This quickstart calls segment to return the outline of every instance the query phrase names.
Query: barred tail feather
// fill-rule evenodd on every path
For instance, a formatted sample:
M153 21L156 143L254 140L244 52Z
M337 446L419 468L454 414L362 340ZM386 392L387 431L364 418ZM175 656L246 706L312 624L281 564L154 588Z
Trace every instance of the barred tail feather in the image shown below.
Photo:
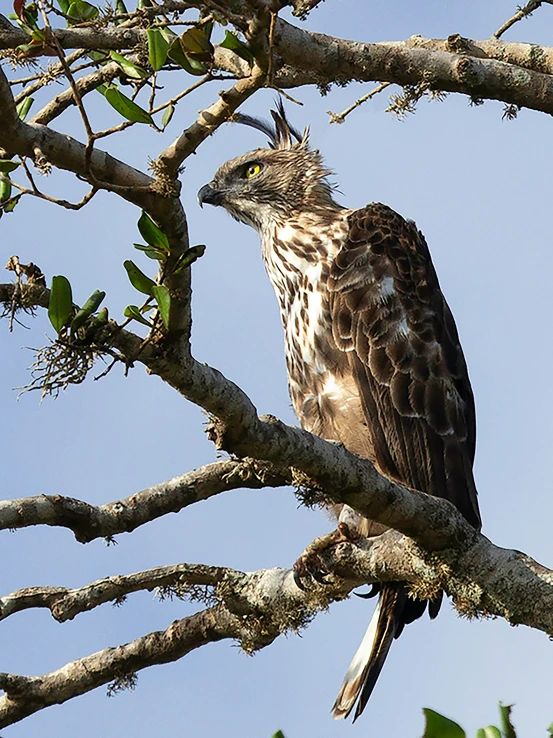
M401 628L401 615L404 606L406 593L404 585L395 583L382 585L378 603L363 639L349 667L338 695L332 709L333 719L343 719L349 715L358 699L354 721L361 715L372 692L385 661L398 627Z

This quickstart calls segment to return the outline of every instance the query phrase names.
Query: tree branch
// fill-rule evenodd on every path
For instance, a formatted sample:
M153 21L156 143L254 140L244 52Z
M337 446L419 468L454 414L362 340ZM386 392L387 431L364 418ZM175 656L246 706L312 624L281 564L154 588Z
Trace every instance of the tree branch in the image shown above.
M183 563L169 566L159 567L133 574L107 577L76 589L61 587L27 587L0 598L0 621L20 611L35 608L48 608L55 619L60 623L73 619L76 615L93 609L98 606L111 601L122 603L128 594L144 590L151 591L157 588L180 587L184 590L186 586L196 585L215 586L223 580L226 573L232 571L224 568Z
M187 157L191 155L206 138L213 134L218 127L228 120L241 104L252 95L264 84L265 74L259 67L254 67L250 76L237 82L232 88L220 93L220 99L199 114L197 121L184 131L157 159L156 167L165 172L171 177L175 177L180 166Z
M473 41L454 34L447 39L426 39L415 36L406 41L371 43L354 42L306 31L277 17L274 32L274 49L280 58L280 67L275 74L275 86L285 88L313 84L321 86L353 80L389 82L405 86L425 83L435 90L463 93L476 98L501 100L507 103L549 113L553 113L553 48L532 44L500 41L497 37L481 41ZM98 29L82 28L57 29L54 34L63 48L102 48L108 50L130 49L145 41L145 30L118 27ZM215 68L243 75L247 74L247 64L227 50L215 48ZM0 30L0 48L13 48L28 38L18 29ZM246 0L236 0L233 4L234 13L246 10Z
M322 562L331 576L327 585L315 584L305 592L297 588L291 571L280 569L262 570L247 574L227 568L185 564L100 580L77 590L57 588L29 588L0 599L1 617L32 607L49 607L56 620L66 620L109 600L118 601L128 593L161 586L182 588L178 595L186 595L186 586L205 585L213 588L215 606L172 624L167 630L154 632L125 645L107 649L70 663L58 670L38 678L0 673L0 686L7 693L0 701L0 727L5 727L49 705L61 703L116 679L116 684L134 684L136 671L153 665L177 660L199 646L226 638L236 639L246 651L252 652L268 645L284 632L304 628L315 614L334 601L343 599L355 587L367 582L400 580L412 583L412 595L425 598L435 596L442 588L453 596L457 609L466 616L481 614L504 617L512 624L523 623L553 635L553 574L522 553L499 548L474 530L472 546L443 551L430 556L410 540L392 530L380 537L340 543L322 552Z
M0 530L15 529L39 525L44 525L68 528L73 532L77 541L87 543L99 538L107 538L124 532L128 533L143 525L169 513L176 513L189 506L229 490L241 488L259 489L264 487L283 486L292 482L292 475L284 476L268 465L248 459L238 461L230 459L213 463L138 492L129 497L98 506L70 497L58 495L42 495L11 500L0 501Z
M427 550L433 551L472 539L474 531L453 505L446 501L403 487L380 475L370 461L352 454L343 445L327 441L306 431L286 425L272 416L258 417L256 409L247 394L217 370L188 356L176 356L160 351L158 346L145 342L132 332L116 327L112 334L110 346L120 351L129 364L139 361L186 398L214 416L207 432L217 448L242 458L248 457L276 465L277 470L294 469L294 485L315 490L310 499L319 502L325 499L349 505L363 515L411 537ZM0 301L13 293L13 285L0 285ZM30 303L26 285L21 285L19 298L24 305ZM48 291L42 287L41 304Z
M389 82L405 86L426 83L434 90L463 93L476 98L501 100L507 103L549 113L553 113L553 81L550 77L553 66L553 49L533 44L502 42L495 37L485 41L472 41L455 34L445 40L414 37L406 41L373 43L361 43L309 32L277 18L274 31L274 50L281 57L280 68L275 75L276 87L293 87L309 84L324 85L351 80ZM80 28L57 29L54 34L63 48L103 48L107 50L133 48L145 39L145 31L120 27L102 29ZM216 49L215 67L244 74L247 67L229 50ZM26 41L26 35L17 29L0 31L0 48L12 48ZM246 0L235 0L231 7L235 15L249 10Z
M551 3L552 0L530 0L524 7L520 7L518 11L497 30L493 35L493 37L498 38L517 22L522 19L529 16L545 2Z
M0 674L0 686L6 693L0 700L0 727L11 725L38 711L54 704L61 704L72 698L90 691L113 680L120 683L132 685L135 672L146 667L176 660L205 644L234 636L241 631L239 620L222 607L218 606L172 623L166 630L151 633L124 645L107 649L67 664L58 670L39 677L24 677L8 674Z

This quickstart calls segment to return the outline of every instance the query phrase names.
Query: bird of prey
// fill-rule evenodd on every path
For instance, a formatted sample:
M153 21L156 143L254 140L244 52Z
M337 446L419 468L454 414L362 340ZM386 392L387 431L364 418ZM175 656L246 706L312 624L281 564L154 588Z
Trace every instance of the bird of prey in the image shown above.
M274 124L243 115L236 116L240 121L267 134L270 147L257 149L223 164L198 194L199 202L224 207L234 218L255 228L260 236L263 259L278 300L284 331L289 390L294 409L303 428L328 440L341 442L352 452L371 460L381 474L407 487L450 500L475 529L481 525L472 468L475 451L475 407L467 369L452 314L441 291L425 239L413 221L406 220L384 204L374 203L355 210L337 204L321 154L310 146L307 129L302 135L289 124L281 103L271 112ZM372 691L394 638L398 638L404 626L422 615L428 603L409 599L404 582L379 584L379 601L365 636L349 668L333 708L334 718L348 717L357 702L354 720L361 714ZM364 535L381 534L386 529L343 506L334 512ZM436 617L440 601L428 602L429 617Z

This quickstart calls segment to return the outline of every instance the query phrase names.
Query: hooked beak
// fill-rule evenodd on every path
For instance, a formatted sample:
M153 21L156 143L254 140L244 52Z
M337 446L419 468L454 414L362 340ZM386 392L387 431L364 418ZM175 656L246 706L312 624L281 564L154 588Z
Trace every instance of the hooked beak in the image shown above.
M221 205L223 197L223 193L219 190L213 188L210 184L205 184L198 192L198 201L201 208L205 202L206 203L215 206Z

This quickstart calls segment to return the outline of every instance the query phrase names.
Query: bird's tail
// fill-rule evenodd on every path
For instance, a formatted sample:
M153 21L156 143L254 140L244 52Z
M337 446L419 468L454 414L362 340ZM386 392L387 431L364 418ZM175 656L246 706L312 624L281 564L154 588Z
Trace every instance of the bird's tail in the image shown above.
M406 601L406 589L403 583L389 583L381 585L379 599L377 606L364 637L349 667L338 695L332 709L334 719L342 719L348 717L358 699L354 718L354 722L363 711L372 692L391 646L393 639L401 632L404 622L402 617Z

